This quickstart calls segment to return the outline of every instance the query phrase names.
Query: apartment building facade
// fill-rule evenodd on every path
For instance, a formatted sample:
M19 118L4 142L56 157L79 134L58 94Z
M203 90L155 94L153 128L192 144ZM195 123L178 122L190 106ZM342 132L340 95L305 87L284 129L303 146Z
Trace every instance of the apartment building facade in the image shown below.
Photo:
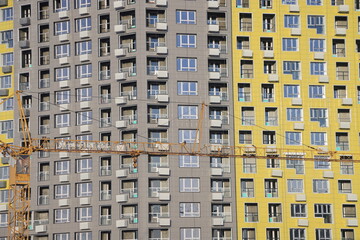
M359 129L358 125L359 105L359 12L359 1L306 0L256 1L238 0L232 2L233 80L235 143L239 146L248 147L248 156L236 159L237 193L237 219L239 239L265 239L269 240L288 239L322 239L357 239L359 232L357 219L359 212L358 197L360 193L358 188L359 180L356 174L360 170L358 164L354 164L354 160L359 158ZM263 148L261 155L265 158L255 158L259 154L253 146ZM341 160L336 162L327 161L332 158Z
M14 110L13 112L14 103L14 98L9 97L13 94L14 89L13 72L13 43L13 1L0 1L0 64L1 68L0 75L0 98L9 98L9 100L0 105L0 140L7 143L13 143ZM1 156L0 167L0 236L6 236L8 202L9 196L9 164L9 158L7 157Z
M14 46L15 56L16 88L23 90L22 103L25 108L32 137L37 138L135 142L186 143L233 145L232 120L228 115L232 112L231 34L230 2L226 1L170 1L162 0L134 1L84 0L72 1L68 0L38 1L23 0L18 2L14 10L14 36L19 42ZM31 158L31 209L32 215L30 233L33 240L100 239L236 239L235 175L233 159L223 158L167 155L165 150L163 154L140 156L135 164L133 156L61 152L57 153L39 152ZM203 129L201 138L196 136L199 126ZM21 142L21 137L17 134L15 142Z

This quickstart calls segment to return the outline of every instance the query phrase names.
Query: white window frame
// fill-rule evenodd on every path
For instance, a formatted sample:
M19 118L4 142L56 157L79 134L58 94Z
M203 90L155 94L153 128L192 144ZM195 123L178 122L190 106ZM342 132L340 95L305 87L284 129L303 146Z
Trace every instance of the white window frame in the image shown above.
M179 209L180 217L200 217L200 203L188 202L184 203L180 203L179 205Z
M14 54L12 53L3 53L2 56L2 66L10 66L14 64Z
M325 132L311 132L311 145L318 145L323 146L327 145L327 133Z
M198 82L184 81L179 81L178 84L178 95L198 95Z
M7 227L8 225L8 213L0 213L0 227Z
M284 97L287 98L300 98L300 86L298 85L284 85Z
M61 81L70 80L70 67L64 67L62 68L56 68L55 71L55 81Z
M87 125L92 124L92 119L93 121L92 114L93 116L92 111L85 111L81 112L77 112L76 115L77 121L77 125Z
M70 240L70 233L55 233L53 239L56 240Z
M313 75L327 75L327 66L326 62L310 62L310 74Z
M93 193L93 189L92 182L88 182L84 183L77 183L76 186L76 197L91 197Z
M303 121L303 109L301 108L288 108L286 109L287 117L287 121Z
M201 229L199 228L180 228L180 240L201 240Z
M176 46L180 48L196 48L197 43L196 42L196 34L177 34L176 42Z
M298 15L284 15L284 27L287 28L299 28L300 26L300 16Z
M90 31L92 27L91 18L92 17L83 17L85 18L81 18L75 19L76 32L89 31Z
M6 76L1 76L0 79L0 88L4 89L8 88L12 88L12 79L11 75L4 75Z
M284 61L283 64L283 74L287 74L292 75L292 79L295 80L300 80L301 78L301 71L300 66L301 66L299 61Z
M325 86L323 85L309 85L309 98L325 98Z
M77 55L91 54L92 52L92 42L93 41L90 40L86 41L76 42L75 46L76 54Z
M70 55L70 44L62 44L58 45L55 45L55 58L69 57Z
M93 162L92 158L86 158L84 159L76 159L76 171L77 173L81 173L92 172L93 168Z
M92 65L91 63L89 64L77 65L76 68L76 78L88 78L92 76Z
M54 222L55 224L62 223L66 223L70 222L70 209L68 208L66 209L55 209L54 212Z
M299 42L298 38L283 38L282 41L282 50L285 51L299 51Z
M179 24L196 24L196 11L192 10L177 10L176 13L176 23Z
M55 193L55 199L60 199L69 198L70 196L70 184L61 184L59 185L55 185L54 187L55 191L54 195Z
M179 178L180 193L181 192L200 192L200 178Z
M68 160L64 161L56 161L55 164L55 175L66 175L70 174L70 161Z
M197 58L177 58L177 71L183 71L190 72L197 71Z
M9 201L9 190L0 190L0 203L8 203Z
M56 128L69 127L70 125L70 113L67 113L63 114L59 114L55 115L55 122Z
M59 22L55 22L54 29L54 31L55 35L59 35L68 34L70 33L70 21L61 21Z
M193 129L182 129L178 130L178 137L179 143L184 143L182 142L191 143L198 143L197 134L196 135L197 130Z
M178 108L178 119L198 119L198 106L188 105L179 105Z
M326 50L326 43L325 39L310 39L310 52L325 52Z
M92 232L76 232L75 235L75 240L93 240L92 236Z
M287 182L287 187L288 187L287 189L288 193L303 193L304 189L304 186L303 179L288 179Z
M313 192L316 193L330 193L329 182L328 180L322 179L313 179Z
M82 88L76 89L76 97L78 102L87 101L91 101L92 99L92 87L88 87L86 88Z
M92 213L92 207L78 207L80 208L76 208L76 222L91 222L92 220L93 211Z
M59 91L55 92L56 94L55 99L56 97L56 104L66 104L70 103L70 90L67 90L63 91Z
M301 145L302 143L302 133L300 132L292 132L288 131L290 132L285 132L286 141L286 145Z
M200 167L199 160L199 156L181 155L179 155L179 167L182 168L191 168Z

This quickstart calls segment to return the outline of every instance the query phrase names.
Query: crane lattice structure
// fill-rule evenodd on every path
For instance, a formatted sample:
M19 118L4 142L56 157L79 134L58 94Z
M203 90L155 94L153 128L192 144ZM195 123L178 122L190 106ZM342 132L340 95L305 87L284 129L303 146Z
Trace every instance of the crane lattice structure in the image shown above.
M0 140L0 151L4 157L12 157L9 176L10 190L10 194L8 220L8 240L26 240L30 239L29 228L30 230L30 179L31 155L35 152L57 152L80 153L102 153L122 155L129 155L133 157L133 165L137 168L137 160L140 155L155 155L159 154L215 157L232 158L236 160L244 158L251 158L264 159L275 158L281 160L292 160L315 161L320 157L323 162L325 158L329 162L350 161L356 163L360 162L355 154L341 154L337 152L330 152L326 150L307 147L300 149L290 149L269 147L267 148L259 148L253 145L237 146L232 146L217 144L201 144L201 124L199 124L197 131L197 137L198 141L195 143L178 143L144 142L106 141L72 140L70 139L51 139L47 138L35 139L31 138L31 136L23 107L21 101L21 91L16 91L15 93L0 101L0 105L15 95L17 99L22 136L23 141L21 146L6 143ZM205 106L203 103L202 108L202 115Z

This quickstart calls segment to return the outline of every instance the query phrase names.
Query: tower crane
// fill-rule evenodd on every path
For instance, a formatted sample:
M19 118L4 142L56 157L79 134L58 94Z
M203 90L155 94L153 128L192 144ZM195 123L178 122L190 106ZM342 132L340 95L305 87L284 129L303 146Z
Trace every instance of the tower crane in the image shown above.
M329 152L321 149L309 148L301 149L267 148L259 148L253 145L237 146L232 146L217 144L201 144L201 123L198 128L197 139L197 143L178 143L144 142L106 141L72 140L70 139L56 139L42 138L38 139L32 138L30 132L21 100L21 91L17 91L13 94L0 100L0 105L10 98L16 96L18 107L23 142L20 146L7 143L0 140L0 151L3 156L12 158L10 162L10 172L9 176L10 192L8 219L8 240L26 240L30 239L29 231L30 223L30 200L31 196L30 185L30 179L31 155L35 152L57 152L80 153L102 153L124 155L129 155L133 157L133 166L137 167L137 158L141 155L153 155L157 154L199 156L236 158L244 158L248 157L261 159L274 158L282 160L290 159L295 160L314 161L316 155L324 155L328 156L327 160L332 162L341 161L345 161L360 162L360 160L348 159L340 159L338 152ZM204 103L202 106L202 114L204 107Z

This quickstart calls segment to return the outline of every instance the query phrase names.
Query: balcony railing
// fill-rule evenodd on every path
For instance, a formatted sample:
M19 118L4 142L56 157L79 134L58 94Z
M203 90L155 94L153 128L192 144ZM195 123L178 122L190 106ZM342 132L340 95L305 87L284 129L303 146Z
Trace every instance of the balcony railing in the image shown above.
M249 92L239 92L238 95L238 101L242 102L246 102L251 101L251 93Z
M227 124L229 123L229 119L228 115L210 115L210 120L221 120L222 124Z
M268 94L266 95L262 95L262 101L265 102L274 102L274 95L272 94Z
M243 188L245 189L241 189L241 196L244 197L254 197L254 189L252 188Z
M129 219L129 223L134 224L138 223L138 214L136 213L128 213L124 214L120 214L120 218L123 219Z
M168 95L168 91L166 90L148 90L148 97L149 99L153 99L157 97L155 96L162 95Z
M255 117L244 117L240 120L242 120L242 125L255 125Z
M223 101L227 101L228 99L228 94L227 92L215 91L209 91L209 96L220 96L221 100Z
M219 72L221 77L226 77L228 73L227 68L214 67L210 66L209 68L208 66L208 72Z
M106 104L111 102L111 94L101 94L100 97L100 103L102 104Z
M168 114L148 114L148 122L151 123L158 123L158 120L161 119L168 119Z
M166 20L166 18L162 18L148 17L146 20L147 27L156 27L156 23L164 23L168 22Z
M48 205L49 203L49 195L40 195L38 198L38 205Z
M252 23L250 22L241 22L240 20L240 31L245 32L251 32L252 30Z
M50 108L50 102L40 102L39 105L39 111L48 111Z
M29 90L30 88L30 83L28 82L23 82L19 83L19 89L22 90Z
M241 78L253 78L253 69L241 69Z
M149 197L157 197L159 196L159 192L169 192L170 190L170 188L168 187L149 187Z
M111 220L111 215L100 215L100 225L111 225L112 219Z
M157 75L158 71L167 71L167 66L147 66L147 75Z
M243 172L246 173L256 173L257 167L256 169L256 164L250 163L244 163L243 166Z
M99 80L109 80L111 77L111 71L109 70L101 70L103 71L99 71Z
M137 90L134 90L130 91L126 91L120 92L120 96L128 96L129 101L130 100L133 100L137 98Z
M220 138L218 139L210 139L209 142L211 144L216 144L227 145L229 144L229 140L224 138Z
M339 80L349 80L349 71L336 71L336 79Z
M111 125L111 119L110 117L106 117L104 118L100 118L100 126L101 128L110 127Z
M220 51L220 53L226 53L227 51L227 49L226 44L210 43L208 45L209 50L210 49L219 49Z
M103 176L107 176L111 175L112 171L111 170L111 166L109 165L105 166L101 166L100 169L100 175Z
M274 117L267 117L265 120L265 125L268 126L277 126L278 124L278 118Z
M129 29L137 27L136 26L136 21L135 17L131 17L133 18L127 20L123 20L119 21L119 25L127 25L125 26Z
M150 51L156 51L157 49L157 47L166 47L166 42L147 42L147 50Z
M49 88L50 86L50 78L43 78L39 80L39 88Z
M128 67L119 69L119 72L122 73L128 73L128 76L136 76L137 74L136 66L131 66L133 67Z
M42 171L40 172L39 173L39 181L48 181L50 178L50 172L48 171Z
M123 193L127 193L129 194L129 198L137 198L138 196L138 189L136 188L130 188L126 189L120 189L120 193L125 194Z
M282 222L282 214L280 213L273 213L269 214L269 222Z
M100 200L111 200L111 190L101 190L100 193Z
M154 162L153 163L149 163L148 166L149 172L157 172L158 170L158 168L168 168L169 166L169 164L168 163Z
M39 128L39 134L49 134L50 132L50 126L48 125L40 125Z
M258 213L245 212L245 222L257 222L258 220Z
M349 149L349 142L345 142L344 141L340 142L336 142L336 150L341 151L348 151Z
M278 197L278 189L274 188L265 188L265 197L271 198Z
M41 20L50 18L49 17L49 10L47 9L42 9L44 10L40 10L39 13L39 19Z
M134 115L128 115L122 116L121 115L120 120L127 121L128 124L130 125L137 124L138 122L138 118L137 114L132 114Z

